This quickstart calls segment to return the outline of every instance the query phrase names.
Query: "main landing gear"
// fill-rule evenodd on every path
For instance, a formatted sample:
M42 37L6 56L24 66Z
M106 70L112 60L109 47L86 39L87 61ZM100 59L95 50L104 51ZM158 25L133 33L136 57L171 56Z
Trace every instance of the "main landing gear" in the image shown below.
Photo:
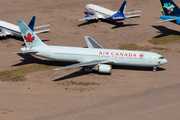
M153 72L156 72L157 68L158 67L153 67Z
M92 69L89 67L85 67L82 69L86 72L92 72Z

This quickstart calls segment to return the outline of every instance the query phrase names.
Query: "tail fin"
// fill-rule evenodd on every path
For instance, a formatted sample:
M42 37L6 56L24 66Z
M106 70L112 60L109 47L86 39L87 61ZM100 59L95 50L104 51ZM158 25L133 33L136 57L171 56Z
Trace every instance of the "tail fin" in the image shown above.
M43 43L36 35L23 21L17 21L19 27L23 38L25 43L26 47L30 47L41 46L45 46L47 45Z
M163 11L162 10L163 14L164 15L178 16L180 16L180 10L178 6L171 0L159 0L161 7Z
M35 20L36 18L37 17L33 16L28 26L33 32L34 30Z
M124 14L125 12L126 5L127 1L125 0L120 8L117 13L120 14Z

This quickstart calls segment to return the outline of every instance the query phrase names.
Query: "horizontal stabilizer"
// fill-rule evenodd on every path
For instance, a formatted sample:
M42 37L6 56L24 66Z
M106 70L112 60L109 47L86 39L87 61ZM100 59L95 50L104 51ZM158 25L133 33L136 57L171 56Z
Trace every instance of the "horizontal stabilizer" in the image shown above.
M143 11L139 10L137 11L130 11L124 13L126 14L131 14L141 12Z
M78 67L89 66L94 66L98 64L107 63L113 63L113 61L109 60L96 60L94 61L87 62L81 63L79 63L67 66L55 69L53 70L60 70L72 68Z
M38 53L38 51L35 51L30 50L26 51L22 51L18 52L13 52L13 54L19 54L32 53Z
M46 29L46 30L34 31L35 35L36 34L47 32L51 30L52 29Z
M124 17L129 18L137 17L141 16L141 14L137 14L133 15L128 15Z
M35 26L34 29L42 28L43 27L50 26L50 24L45 24L47 25L43 25Z
M87 43L89 49L90 48L94 48L105 49L103 47L90 37L88 36L84 36L85 39Z
M176 22L178 20L175 18L172 18L168 19L156 22L156 23L169 22Z

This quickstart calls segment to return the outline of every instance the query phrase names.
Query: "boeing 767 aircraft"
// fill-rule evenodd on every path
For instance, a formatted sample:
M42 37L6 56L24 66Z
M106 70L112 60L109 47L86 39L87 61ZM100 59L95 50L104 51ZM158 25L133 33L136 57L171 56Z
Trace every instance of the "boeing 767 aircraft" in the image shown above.
M77 62L75 64L55 69L56 70L60 70L78 67L84 67L86 71L91 72L89 71L95 70L101 73L111 73L112 66L110 65L119 65L136 66L149 67L153 67L153 70L156 71L157 67L166 63L167 63L167 60L159 54L152 52L139 51L121 50L109 49L105 49L99 44L89 36L85 36L88 46L88 48L75 47L57 46L49 46L43 43L29 27L22 21L17 21L18 24L20 28L26 47L22 48L21 47L21 52L17 52L16 54L29 53L38 56L59 61L73 62Z
M125 14L129 14L133 13L142 12L139 10L140 11L135 11L125 12L126 5L127 1L124 1L122 5L118 11L113 11L97 5L91 4L89 4L85 6L85 10L89 13L93 15L86 14L88 15L84 16L86 17L78 20L80 21L85 20L93 20L106 19L112 21L118 21L123 20L127 18L137 17L141 15L142 14L130 15L126 15L125 17Z
M19 27L16 25L3 21L0 20L0 28L1 32L0 33L0 37L4 37L2 36L6 37L8 35L16 36L18 37L22 37ZM30 29L31 27L32 32L35 28L36 29L43 27L49 26L49 24L46 25L34 26L35 22L35 18L37 17L33 16L28 26L29 26ZM45 29L47 30L33 31L37 34L49 31L51 29Z

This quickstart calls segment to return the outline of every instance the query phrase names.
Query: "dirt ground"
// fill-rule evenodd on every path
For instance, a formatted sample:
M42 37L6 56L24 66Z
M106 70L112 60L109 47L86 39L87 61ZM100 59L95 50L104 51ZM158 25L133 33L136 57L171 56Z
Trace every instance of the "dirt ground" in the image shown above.
M80 70L82 68L77 68L66 70L57 71L49 70L36 72L26 75L27 80L18 82L8 82L0 81L0 119L3 120L75 120L149 120L179 120L180 102L180 68L179 66L180 54L179 42L166 45L158 45L155 47L161 47L169 49L165 51L156 51L165 57L169 63L159 67L157 72L152 72L152 68L139 68L118 66L114 66L111 75L105 75L97 73L92 73L86 74ZM1 2L0 7L0 12L1 20L16 24L16 20L22 20L28 24L32 16L36 16L36 25L50 24L51 31L48 33L38 34L39 38L49 45L72 46L82 47L87 46L83 36L90 36L105 48L116 49L122 44L135 43L142 46L155 46L147 42L149 40L155 37L160 37L172 34L179 35L180 26L169 22L158 24L154 23L161 20L158 18L161 14L159 0L128 0L126 11L137 10L142 10L141 17L129 19L121 22L111 22L103 21L99 23L95 22L77 21L85 16L84 11L85 5L91 3L105 7L115 11L121 6L123 0L75 0L69 0L65 1L61 0L31 0L30 2L26 0L9 0ZM12 52L18 52L21 47L23 47L24 43L21 38L11 37L7 39L0 38L0 71L11 70L20 67L15 65L21 63L22 57L12 54ZM76 83L89 83L95 83L90 85L82 85ZM180 1L174 0L175 3L180 6ZM36 60L34 64L39 63ZM43 60L43 58L37 57Z

